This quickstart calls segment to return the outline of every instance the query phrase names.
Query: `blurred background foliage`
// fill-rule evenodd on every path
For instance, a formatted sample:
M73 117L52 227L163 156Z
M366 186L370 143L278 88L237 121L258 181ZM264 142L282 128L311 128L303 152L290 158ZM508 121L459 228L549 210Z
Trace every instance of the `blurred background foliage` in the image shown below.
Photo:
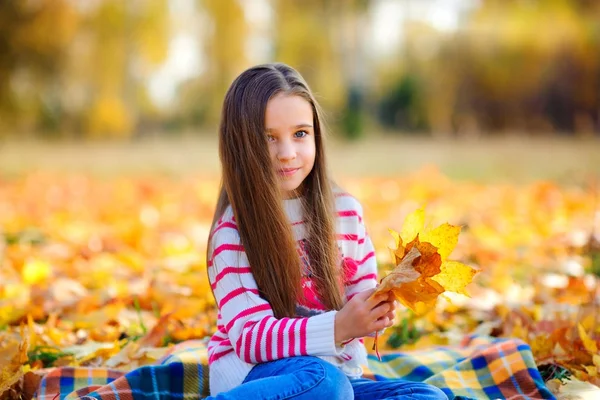
M353 140L377 132L453 137L507 134L597 136L600 132L600 2L594 0L238 0L4 0L0 2L0 138L128 138L152 135L214 134L225 89L239 72L256 63L283 61L300 70L317 94L336 133Z

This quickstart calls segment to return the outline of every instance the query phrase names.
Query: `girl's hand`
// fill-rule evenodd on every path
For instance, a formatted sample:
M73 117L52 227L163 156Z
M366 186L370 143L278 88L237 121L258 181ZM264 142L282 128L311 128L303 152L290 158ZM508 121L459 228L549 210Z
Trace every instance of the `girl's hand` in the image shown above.
M354 338L366 336L370 334L392 326L394 322L395 308L395 303L393 294L378 295L372 298L369 297L376 289L370 289L357 294L338 311L335 318L335 342L338 343Z

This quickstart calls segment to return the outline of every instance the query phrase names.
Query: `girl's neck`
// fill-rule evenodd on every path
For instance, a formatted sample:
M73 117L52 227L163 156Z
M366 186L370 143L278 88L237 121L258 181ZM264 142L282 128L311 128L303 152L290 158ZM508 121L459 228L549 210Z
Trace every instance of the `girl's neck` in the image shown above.
M283 199L283 204L284 210L289 219L293 223L302 221L303 217L302 212L303 214L302 197L294 197L296 198Z

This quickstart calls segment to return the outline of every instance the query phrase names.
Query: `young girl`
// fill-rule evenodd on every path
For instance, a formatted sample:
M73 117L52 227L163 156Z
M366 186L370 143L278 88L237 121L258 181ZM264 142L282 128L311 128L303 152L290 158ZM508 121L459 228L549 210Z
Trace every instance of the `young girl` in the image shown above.
M225 97L219 135L219 148L222 167L222 185L208 245L208 274L218 309L217 329L208 346L211 394L218 399L397 399L447 399L442 391L430 385L398 380L379 382L362 378L361 364L366 364L366 352L361 338L393 325L395 303L387 296L370 298L377 284L377 269L372 243L365 230L361 206L356 199L334 187L327 173L322 122L318 105L304 80L295 70L283 64L266 64L247 69L233 82Z

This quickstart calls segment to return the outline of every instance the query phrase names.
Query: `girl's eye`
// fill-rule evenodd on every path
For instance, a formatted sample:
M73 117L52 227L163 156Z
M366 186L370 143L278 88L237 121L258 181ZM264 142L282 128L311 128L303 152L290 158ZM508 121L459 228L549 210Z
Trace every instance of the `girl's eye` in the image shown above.
M302 138L308 135L309 134L305 131L297 131L296 133L295 131L294 137L297 138Z
M275 141L275 137L271 135L267 135L267 140L268 142L272 142Z

